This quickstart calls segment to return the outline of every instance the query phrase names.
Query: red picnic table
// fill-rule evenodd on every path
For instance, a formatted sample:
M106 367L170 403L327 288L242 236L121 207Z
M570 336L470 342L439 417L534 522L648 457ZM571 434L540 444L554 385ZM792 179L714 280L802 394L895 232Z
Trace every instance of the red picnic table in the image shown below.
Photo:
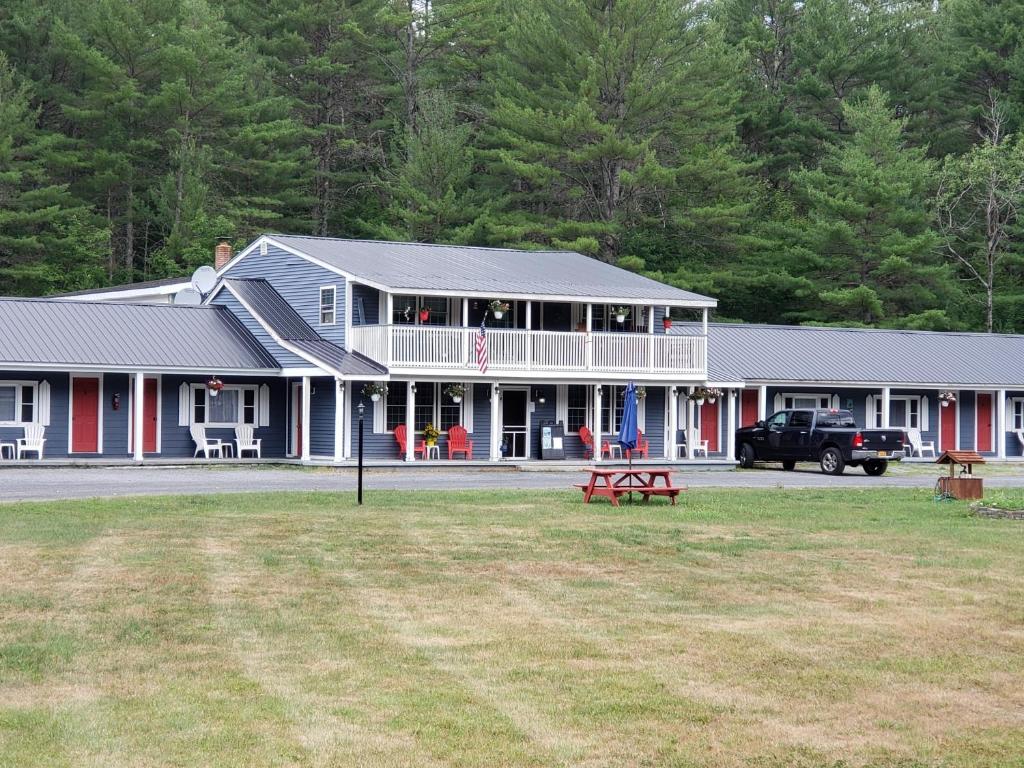
M626 493L636 492L642 494L644 503L648 503L651 497L655 495L669 497L674 505L680 492L686 490L685 486L673 486L671 478L671 469L662 468L622 469L600 469L596 468L591 470L591 476L588 483L576 485L584 492L584 503L589 503L594 496L608 497L613 506L619 506L618 498ZM659 479L663 481L662 485L657 484Z

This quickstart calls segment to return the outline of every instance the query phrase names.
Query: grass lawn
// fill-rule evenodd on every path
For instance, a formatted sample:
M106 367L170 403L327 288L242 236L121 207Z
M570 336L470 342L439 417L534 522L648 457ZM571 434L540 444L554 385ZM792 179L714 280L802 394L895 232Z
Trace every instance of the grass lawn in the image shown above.
M929 492L886 489L875 491L691 491L677 508L663 503L614 509L605 503L583 506L577 493L372 493L361 510L347 494L268 494L0 506L0 766L757 766L1024 766L1024 528L1020 522L974 519L960 503L934 503Z

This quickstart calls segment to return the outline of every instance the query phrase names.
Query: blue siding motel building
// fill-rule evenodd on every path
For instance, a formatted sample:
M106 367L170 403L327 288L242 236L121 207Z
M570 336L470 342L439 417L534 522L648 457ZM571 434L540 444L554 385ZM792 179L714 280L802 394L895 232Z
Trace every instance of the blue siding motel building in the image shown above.
M649 443L649 461L733 461L735 429L785 407L847 407L867 426L904 427L937 449L972 448L996 460L1024 453L1024 340L1022 336L719 324L707 321L716 300L669 286L575 253L263 235L235 256L225 243L216 248L217 281L198 307L175 304L174 298L190 281L158 281L46 299L0 299L0 458L10 459L27 426L43 427L46 459L192 459L196 426L210 438L233 441L237 427L252 427L262 443L262 459L344 463L353 458L358 405L365 404L365 453L372 462L423 461L416 449L428 422L441 430L439 459L446 462L448 429L461 425L474 445L471 461L537 461L542 424L562 423L566 458L580 462L588 453L579 436L582 426L614 444L625 383L632 380L645 389L637 420ZM478 366L476 342L481 323L486 326L488 368ZM364 391L369 383L383 384L387 392L375 402ZM402 426L413 438L400 447L396 434ZM499 318L489 307L493 301L508 305ZM721 391L717 398L697 397L706 387ZM452 384L463 385L462 399L449 396ZM208 384L214 378L224 385L216 394ZM595 461L615 458L598 449Z

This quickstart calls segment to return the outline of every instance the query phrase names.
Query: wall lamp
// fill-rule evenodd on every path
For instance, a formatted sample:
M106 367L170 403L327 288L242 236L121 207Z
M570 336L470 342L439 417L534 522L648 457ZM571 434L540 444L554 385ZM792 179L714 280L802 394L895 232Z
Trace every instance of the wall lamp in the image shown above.
M111 406L112 410L117 411L120 409L121 402L121 398L119 393L113 393L111 400Z
M546 396L543 390L538 389L534 391L534 398L538 404L542 405L546 403Z

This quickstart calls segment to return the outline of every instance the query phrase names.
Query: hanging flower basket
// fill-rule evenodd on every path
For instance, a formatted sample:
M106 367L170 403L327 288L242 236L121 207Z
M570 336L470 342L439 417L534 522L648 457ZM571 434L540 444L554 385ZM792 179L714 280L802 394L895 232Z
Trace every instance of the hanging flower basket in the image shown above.
M950 391L945 391L939 393L939 399L942 407L948 407L952 403L956 403L956 397L954 392Z
M672 318L666 315L662 318L662 322L664 330L669 330L672 326Z
M613 307L611 311L615 317L617 322L623 324L630 313L630 308L623 306L621 307Z
M430 312L429 308L424 307L419 310L419 319L421 323L425 323L429 321Z
M213 375L206 383L209 392L211 397L216 397L220 391L224 388L224 384L220 379Z
M510 307L510 303L495 299L491 301L488 306L489 309L495 319L502 319L505 312L509 311Z
M698 405L703 405L706 401L711 404L715 403L717 399L723 396L722 390L717 388L712 388L698 387L688 397Z
M383 395L387 394L387 389L386 385L380 382L371 382L363 386L362 394L367 397L373 402L379 401Z
M465 385L458 383L454 383L445 388L444 393L456 404L461 403L465 394Z

